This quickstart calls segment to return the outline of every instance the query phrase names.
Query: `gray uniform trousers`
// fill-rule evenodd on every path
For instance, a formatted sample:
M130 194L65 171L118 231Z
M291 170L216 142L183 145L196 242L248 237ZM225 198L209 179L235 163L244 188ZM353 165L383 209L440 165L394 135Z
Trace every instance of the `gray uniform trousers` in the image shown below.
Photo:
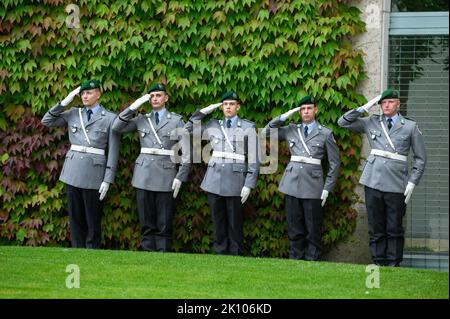
M136 190L137 207L141 228L141 249L148 251L170 251L172 247L173 218L175 213L175 200L173 196L172 184L175 177L183 182L187 181L190 168L189 156L183 153L178 171L176 161L180 158L173 158L169 155L160 155L141 153L135 162L132 185ZM183 150L182 139L176 129L183 129L184 123L181 116L167 110L157 125L153 113L141 114L127 108L116 118L113 124L113 130L121 133L137 131L139 135L141 148L174 150L176 155L179 149ZM160 145L147 120L151 120L162 145Z
M224 121L214 119L201 126L202 137L208 140L213 151L233 153L233 150L226 140L221 127L223 127L233 146L235 153L246 156L246 161L213 157L209 159L207 170L201 185L202 189L208 192L208 201L212 217L214 232L214 250L216 254L244 255L243 228L243 207L240 196L243 185L254 189L259 172L259 162L257 158L257 143L255 126L253 122L238 118L231 128L226 128ZM191 117L185 127L191 134L194 129L194 122L199 123L206 116L197 110Z
M309 157L322 160L327 158L329 167L325 180L322 165L289 161L279 186L279 191L285 194L285 208L288 228L289 246L289 258L294 259L318 260L323 249L321 229L323 217L323 209L321 205L321 195L323 190L332 191L336 183L340 166L339 151L331 130L318 123L314 129L305 138L303 124L291 124L283 126L284 122L278 116L265 127L265 133L268 137L271 129L278 129L278 139L287 141L291 155ZM300 139L299 130L310 153L310 156Z
M101 241L101 219L103 212L103 204L99 199L98 191L102 182L113 183L117 167L118 155L120 144L120 136L111 130L111 126L116 114L105 109L101 105L99 110L88 121L85 107L81 109L82 118L90 144L86 138L82 129L78 107L73 107L65 111L63 105L57 104L44 115L42 123L48 127L68 126L69 140L72 145L91 147L104 150L106 155L102 155L69 150L67 153L60 177L60 180L66 184L71 235L71 243L74 248L99 248Z
M404 233L402 222L406 209L404 192L408 181L418 185L426 164L426 151L422 135L415 122L400 115L392 128L388 130L385 116L373 115L361 118L362 113L361 109L354 109L345 113L338 121L339 126L358 132L365 133L368 138L371 149L380 150L407 156L412 148L414 157L412 170L408 176L408 162L370 154L364 165L363 171L359 182L365 186L365 197L368 219L370 240L369 245L374 264L398 266L403 259ZM383 122L395 149L391 146L382 129L381 122Z

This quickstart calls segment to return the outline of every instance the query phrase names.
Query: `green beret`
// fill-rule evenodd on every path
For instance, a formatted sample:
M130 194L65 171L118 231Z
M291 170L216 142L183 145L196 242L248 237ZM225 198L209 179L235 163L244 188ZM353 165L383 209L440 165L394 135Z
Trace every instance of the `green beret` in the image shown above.
M164 84L160 83L158 83L153 85L149 88L148 93L150 93L156 91L162 91L166 92L166 88Z
M383 91L380 99L378 102L378 104L381 104L382 100L387 99L399 99L400 97L400 95L398 91L393 89L394 88L390 88L384 91Z
M302 98L299 102L298 106L301 106L305 104L315 104L315 99L312 97L308 95L306 95L306 96Z
M80 87L80 93L85 90L89 90L97 88L100 88L100 82L97 80L90 80L83 82Z
M226 100L235 100L239 102L240 102L240 100L237 94L233 91L228 91L230 92L226 92L222 97L221 102L225 101Z

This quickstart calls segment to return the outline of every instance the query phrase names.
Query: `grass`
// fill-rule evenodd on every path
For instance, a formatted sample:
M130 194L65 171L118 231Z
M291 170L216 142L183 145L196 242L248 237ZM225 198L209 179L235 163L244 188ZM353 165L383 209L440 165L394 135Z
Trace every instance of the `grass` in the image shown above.
M437 299L449 297L448 273L407 268L380 268L380 288L366 288L366 265L344 264L325 262L309 262L284 259L223 256L202 254L158 253L123 251L73 249L61 248L0 246L0 298L128 298L213 299L217 298L238 299L248 299L359 298L426 298ZM68 264L77 264L80 270L80 289L66 289L66 277L70 275L66 270Z

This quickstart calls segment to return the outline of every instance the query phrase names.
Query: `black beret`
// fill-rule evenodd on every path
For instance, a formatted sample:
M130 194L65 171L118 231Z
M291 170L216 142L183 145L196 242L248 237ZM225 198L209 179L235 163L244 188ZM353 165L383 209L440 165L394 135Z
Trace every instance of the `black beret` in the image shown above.
M83 82L80 87L80 93L85 90L89 90L97 88L100 88L100 82L97 80L90 80Z
M164 84L160 83L158 83L153 85L149 88L148 93L150 93L156 91L162 91L166 92L166 88Z
M382 92L382 95L379 101L378 100L378 104L381 104L382 100L387 99L399 99L400 97L400 95L398 91L393 89L394 88L390 88Z
M226 92L222 97L221 102L225 101L226 100L235 100L239 102L240 102L240 100L237 94L233 91L228 91L230 92Z
M312 97L308 95L306 95L306 96L302 98L299 102L298 106L300 106L306 104L315 104L315 99Z

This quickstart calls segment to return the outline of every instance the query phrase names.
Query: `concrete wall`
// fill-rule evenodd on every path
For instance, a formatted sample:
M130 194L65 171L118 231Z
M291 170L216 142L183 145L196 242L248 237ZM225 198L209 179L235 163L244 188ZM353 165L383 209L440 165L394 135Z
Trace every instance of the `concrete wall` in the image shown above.
M369 100L378 95L384 89L386 77L384 74L387 67L387 52L384 51L387 47L388 27L386 23L389 16L386 11L390 10L390 1L382 0L363 0L361 1L352 1L351 5L360 9L362 19L366 24L366 32L353 38L352 41L354 48L360 49L365 53L364 57L365 71L367 78L359 83L357 91ZM364 201L364 189L359 183L355 190L360 200L354 207L358 213L356 229L354 233L344 242L340 244L329 252L323 255L323 259L329 261L368 264L372 263L368 243L369 243L368 230L367 213ZM362 152L363 159L368 157L370 150L366 136L364 138ZM371 111L378 112L378 108L374 107Z

